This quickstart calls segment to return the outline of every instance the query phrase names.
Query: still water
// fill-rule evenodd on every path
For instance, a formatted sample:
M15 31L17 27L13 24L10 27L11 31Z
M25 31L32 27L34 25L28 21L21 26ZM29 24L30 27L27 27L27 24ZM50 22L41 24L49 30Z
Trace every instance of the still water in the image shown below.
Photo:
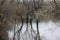
M49 22L40 22L38 26L39 26L39 31L41 38L41 40L60 40L60 23L51 21L47 21ZM28 33L26 30L26 23L24 23L22 31L21 30L20 40L34 40L35 33L34 35L33 33L33 35L32 37L30 26L31 28L30 24L28 24L29 28L28 29ZM8 32L8 36L9 40L13 40L14 33L13 29L8 31L6 32ZM33 21L32 25L35 32L37 32L36 29L37 31L36 27L36 23L34 22ZM17 26L15 31L16 31L20 28L21 24L15 24L15 26ZM16 40L18 40L17 34L15 37L16 37ZM13 27L13 26L12 25L12 27Z

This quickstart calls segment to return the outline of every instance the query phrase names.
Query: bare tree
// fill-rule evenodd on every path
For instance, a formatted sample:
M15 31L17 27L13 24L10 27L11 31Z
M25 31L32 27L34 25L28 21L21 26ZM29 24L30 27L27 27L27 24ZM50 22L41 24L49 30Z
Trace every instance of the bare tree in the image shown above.
M38 23L40 22L38 20L36 21L37 27L36 25L37 30L37 34L35 38L35 40L41 40L39 30Z

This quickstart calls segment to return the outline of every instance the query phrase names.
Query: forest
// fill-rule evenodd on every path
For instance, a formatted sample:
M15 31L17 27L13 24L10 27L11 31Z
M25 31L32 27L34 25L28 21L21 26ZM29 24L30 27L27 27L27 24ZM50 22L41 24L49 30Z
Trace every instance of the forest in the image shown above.
M30 39L33 40L42 40L40 36L39 27L38 26L40 22L45 22L53 20L51 21L56 22L60 22L60 0L0 0L0 40L29 40L27 39L20 39L20 37L22 33L21 33L23 28L24 22L26 25L26 32L30 31L29 30L29 28L31 28L30 32L31 30L31 35L35 35L34 39ZM9 39L8 36L7 30L10 31L8 30L13 30L14 33L13 38L14 39ZM34 23L36 23L36 31L35 33L34 29L32 25ZM19 25L17 24L21 24L21 26L17 27L16 24ZM30 27L29 25L30 23ZM59 23L59 25L60 25L60 24ZM12 28L12 26L13 26L13 27ZM16 29L17 28L19 29ZM16 36L17 36L17 37L16 38Z

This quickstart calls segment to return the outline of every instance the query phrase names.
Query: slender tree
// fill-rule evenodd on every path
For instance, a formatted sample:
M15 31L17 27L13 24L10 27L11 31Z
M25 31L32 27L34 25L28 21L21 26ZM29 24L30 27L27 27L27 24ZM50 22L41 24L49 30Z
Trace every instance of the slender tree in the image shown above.
M35 40L41 40L39 30L38 23L40 22L38 20L36 21L37 27L36 25L37 30L37 34L35 38Z

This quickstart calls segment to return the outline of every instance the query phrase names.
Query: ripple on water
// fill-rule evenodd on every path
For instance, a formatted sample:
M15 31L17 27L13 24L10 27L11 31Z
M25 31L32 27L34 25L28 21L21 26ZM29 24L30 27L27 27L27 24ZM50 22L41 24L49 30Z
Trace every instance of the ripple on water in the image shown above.
M39 23L39 29L40 35L42 39L43 40L60 40L60 23L50 21L48 22L43 22ZM34 40L30 32L29 30L29 32L30 34L26 35L25 32L26 28L26 24L24 23L21 35L23 38L24 39L21 39L22 40L25 39L23 40L29 40L27 39ZM13 29L12 31L8 31L8 35L10 40L14 40L12 39L14 34ZM35 31L36 33L36 23L33 23L33 28ZM30 31L30 23L29 25L29 29ZM20 24L17 26L20 27ZM30 37L28 36L31 35ZM17 30L17 29L16 28L16 30ZM31 39L31 37L32 37L32 38Z

